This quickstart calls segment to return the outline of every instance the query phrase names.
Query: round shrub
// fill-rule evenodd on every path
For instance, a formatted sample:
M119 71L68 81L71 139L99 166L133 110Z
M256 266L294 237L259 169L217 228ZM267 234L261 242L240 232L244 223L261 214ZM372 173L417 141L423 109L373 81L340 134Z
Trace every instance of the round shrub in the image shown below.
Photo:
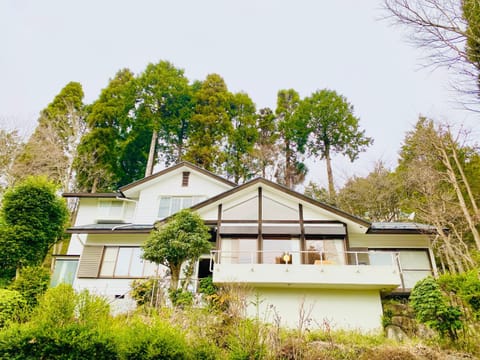
M27 310L27 302L19 292L14 290L0 289L0 328L6 326L9 322L14 321L21 321L25 315Z

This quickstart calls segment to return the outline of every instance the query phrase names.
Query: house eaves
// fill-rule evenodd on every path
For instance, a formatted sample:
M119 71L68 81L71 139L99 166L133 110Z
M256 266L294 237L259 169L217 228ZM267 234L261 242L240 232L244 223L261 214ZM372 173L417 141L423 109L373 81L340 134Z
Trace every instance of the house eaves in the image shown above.
M190 170L196 171L213 179L217 181L225 184L229 186L234 187L238 186L237 184L226 179L211 172L197 166L191 163L183 161L175 165L160 171L154 174L144 178L121 187L119 189L121 193L122 193L135 187L143 184L159 177L165 175L178 169L182 167L186 167L192 169Z
M283 186L263 178L257 178L252 180L204 201L191 207L191 210L197 210L221 200L246 188L258 185L265 185L287 194L307 203L314 205L334 214L352 221L362 226L369 228L372 224L365 220L345 212L339 209L316 200Z

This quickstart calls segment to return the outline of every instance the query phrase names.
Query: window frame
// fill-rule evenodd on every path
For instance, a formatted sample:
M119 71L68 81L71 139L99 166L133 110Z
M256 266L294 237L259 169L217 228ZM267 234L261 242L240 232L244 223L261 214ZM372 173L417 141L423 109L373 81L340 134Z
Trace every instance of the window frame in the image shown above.
M163 219L174 214L183 209L189 208L205 200L207 196L199 195L162 195L158 197L157 205L158 203L157 210L157 219ZM167 198L169 202L167 214L163 215L160 213L162 208L166 209L166 205L162 207L162 200L166 200ZM179 201L178 210L174 205L174 201ZM188 206L184 205L186 201L189 201L190 203L186 202Z
M98 278L109 279L136 279L147 278L151 276L156 276L159 272L159 265L158 265L147 260L141 259L141 247L137 246L129 246L115 245L113 246L104 246L102 256L100 263L98 274ZM120 254L122 249L132 249L128 259L128 267L126 275L122 272L119 276L117 272L120 268L118 267ZM105 256L109 249L116 249L115 255L114 257L112 271L107 274L101 272L104 270L105 262ZM138 260L140 261L141 269L141 274L140 276L135 273L132 274L135 268L133 267L138 265L135 249L139 249L139 253ZM147 269L151 269L151 266L157 267L153 273L146 273Z

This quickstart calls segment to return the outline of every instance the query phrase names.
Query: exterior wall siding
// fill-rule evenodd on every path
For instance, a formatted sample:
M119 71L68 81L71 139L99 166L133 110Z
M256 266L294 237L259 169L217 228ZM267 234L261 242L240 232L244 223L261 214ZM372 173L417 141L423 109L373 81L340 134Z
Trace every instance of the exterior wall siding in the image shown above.
M382 310L380 294L378 290L364 290L360 291L350 290L310 289L266 288L255 288L255 292L250 295L248 314L252 318L258 315L261 320L274 323L275 313L279 316L281 325L293 329L298 328L304 313L302 325L308 328L321 328L327 325L334 329L358 330L364 332L381 332L381 322Z

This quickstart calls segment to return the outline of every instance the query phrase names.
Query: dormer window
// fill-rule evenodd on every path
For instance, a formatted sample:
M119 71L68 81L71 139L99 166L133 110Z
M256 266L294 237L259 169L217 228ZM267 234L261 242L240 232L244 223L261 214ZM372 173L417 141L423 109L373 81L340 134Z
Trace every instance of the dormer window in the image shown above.
M190 172L184 171L182 174L182 187L188 187L189 183L189 178Z

